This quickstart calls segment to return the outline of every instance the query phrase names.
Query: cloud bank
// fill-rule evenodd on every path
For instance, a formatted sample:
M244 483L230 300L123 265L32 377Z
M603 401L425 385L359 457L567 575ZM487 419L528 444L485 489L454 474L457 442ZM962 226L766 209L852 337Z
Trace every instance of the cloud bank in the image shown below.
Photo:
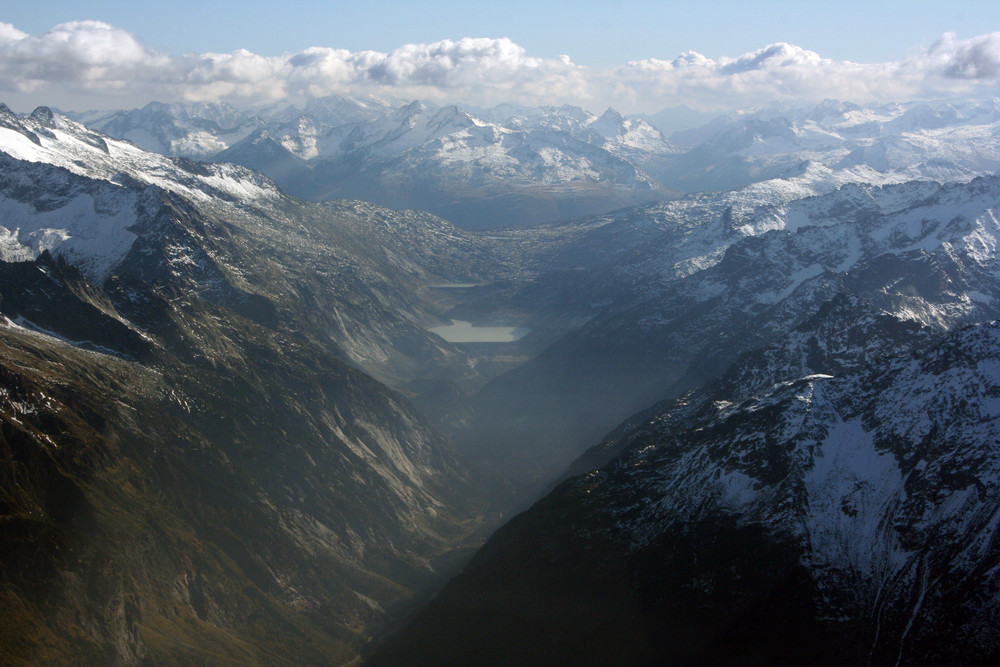
M30 35L0 22L0 98L27 104L87 104L92 108L138 105L148 101L205 101L223 99L238 103L321 97L334 94L373 94L487 105L502 102L533 104L578 104L595 110L611 105L625 112L652 111L682 103L708 110L733 109L778 101L805 102L834 97L858 102L919 99L996 91L1000 78L1000 31L962 41L950 33L904 61L870 64L831 60L794 45L779 42L737 57L710 59L692 50L671 60L645 59L611 69L591 69L574 63L570 57L544 58L529 56L523 48L506 38L471 38L405 45L389 53L311 47L294 54L266 57L246 51L175 55L151 50L127 32L101 21L64 22L41 35Z

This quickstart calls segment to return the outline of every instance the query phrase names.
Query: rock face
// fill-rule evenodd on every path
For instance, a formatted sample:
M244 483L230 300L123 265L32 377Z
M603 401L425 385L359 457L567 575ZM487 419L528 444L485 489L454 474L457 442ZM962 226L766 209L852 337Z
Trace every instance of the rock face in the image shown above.
M385 644L372 664L392 664L399 658L445 664L563 663L606 664L610 660L638 663L901 664L990 662L1000 651L996 529L1000 508L1000 409L1000 324L972 325L941 337L872 310L870 303L841 299L783 340L748 357L710 386L648 412L576 464L586 472L570 479L493 536L468 567L415 621ZM884 348L870 361L873 337Z
M450 547L445 536L458 537L454 502L440 486L456 472L437 439L399 398L368 378L300 344L253 325L217 309L190 303L181 314L159 298L149 304L176 334L199 337L202 343L184 351L170 342L142 363L91 351L6 322L3 333L2 439L4 456L4 657L33 663L80 659L105 664L211 659L213 655L235 654L245 661L298 664L350 658L361 642L355 635L433 574L432 559ZM147 333L153 345L166 339Z
M397 214L364 203L304 205L284 197L265 177L233 165L207 165L155 155L95 133L60 115L41 109L25 120L9 114L0 130L0 208L4 213L0 235L0 527L2 548L0 662L15 664L74 661L93 664L242 662L297 665L348 662L389 613L446 571L446 557L479 523L466 474L440 438L400 395L360 371L403 377L438 350L421 324L435 317L414 286L423 282L476 280L480 249L447 223L423 214Z

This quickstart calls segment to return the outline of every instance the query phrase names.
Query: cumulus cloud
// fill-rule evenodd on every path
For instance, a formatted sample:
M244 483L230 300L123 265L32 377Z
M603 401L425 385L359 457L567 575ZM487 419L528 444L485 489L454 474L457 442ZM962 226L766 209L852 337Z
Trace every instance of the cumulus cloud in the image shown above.
M672 61L652 59L632 62L611 74L638 98L644 94L658 99L693 100L695 106L714 108L758 105L773 101L815 100L834 97L863 102L885 97L889 99L911 98L916 93L913 84L901 82L896 71L898 64L880 64L870 65L824 59L815 53L790 44L778 43L738 57L713 60L694 52L685 53Z
M806 66L811 68L824 63L818 54L787 43L776 43L754 52L746 54L731 61L723 61L717 71L723 75L731 75L763 70L776 70L784 68Z
M86 21L61 24L37 37L0 22L0 91L31 91L120 96L146 95L151 99L204 100L226 98L250 102L295 97L314 97L340 93L378 92L404 96L498 100L514 97L539 103L554 96L581 97L588 93L585 71L566 58L544 59L528 56L523 48L508 39L470 38L426 44L405 45L389 53L313 47L294 54L267 58L242 49L229 53L169 55L145 47L129 33L102 22Z
M29 36L27 34L17 29L11 24L0 22L0 47L9 43L19 41Z
M169 60L145 48L130 34L104 23L95 21L78 21L59 25L39 37L28 35L7 24L0 25L0 80L4 85L23 90L51 84L122 84L152 66L169 67Z
M961 41L951 33L905 61L870 64L831 60L795 45L780 42L736 57L712 59L691 50L671 60L645 59L604 71L580 66L569 57L535 58L509 39L474 38L405 45L389 53L312 47L293 54L267 58L248 51L175 55L148 48L127 32L100 21L63 23L38 36L26 34L10 24L0 23L0 95L13 95L39 103L57 103L60 99L91 100L90 106L122 106L157 99L195 101L219 99L248 102L371 93L485 105L505 101L532 104L570 102L593 108L612 105L624 111L653 110L680 103L711 110L759 105L773 101L811 101L832 97L860 102L942 96L995 88L1000 77L1000 32Z

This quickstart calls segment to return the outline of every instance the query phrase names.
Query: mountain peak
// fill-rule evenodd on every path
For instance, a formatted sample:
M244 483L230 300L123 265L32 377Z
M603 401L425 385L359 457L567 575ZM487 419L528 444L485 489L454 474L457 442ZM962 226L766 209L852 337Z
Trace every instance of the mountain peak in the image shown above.
M601 115L599 120L607 119L610 120L615 120L621 122L623 122L625 119L619 112L612 107L608 107L605 112Z
M606 138L609 138L622 135L628 131L630 122L610 106L601 116L590 123L591 128Z
M4 103L0 103L0 128L6 128L18 133L27 138L36 145L41 145L38 135L27 128L20 117L16 114Z
M56 126L56 117L50 107L46 106L39 106L31 113L30 118L38 124L51 128Z
M419 100L415 100L400 108L399 112L402 116L407 117L421 113L427 110L426 104Z

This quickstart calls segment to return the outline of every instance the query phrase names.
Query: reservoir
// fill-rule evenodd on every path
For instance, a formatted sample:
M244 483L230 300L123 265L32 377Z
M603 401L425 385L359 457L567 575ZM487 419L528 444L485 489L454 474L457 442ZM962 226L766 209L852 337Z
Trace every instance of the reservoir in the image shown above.
M469 321L451 320L452 324L430 328L429 331L452 343L503 343L514 342L525 336L531 330L521 327L487 326L473 326Z

